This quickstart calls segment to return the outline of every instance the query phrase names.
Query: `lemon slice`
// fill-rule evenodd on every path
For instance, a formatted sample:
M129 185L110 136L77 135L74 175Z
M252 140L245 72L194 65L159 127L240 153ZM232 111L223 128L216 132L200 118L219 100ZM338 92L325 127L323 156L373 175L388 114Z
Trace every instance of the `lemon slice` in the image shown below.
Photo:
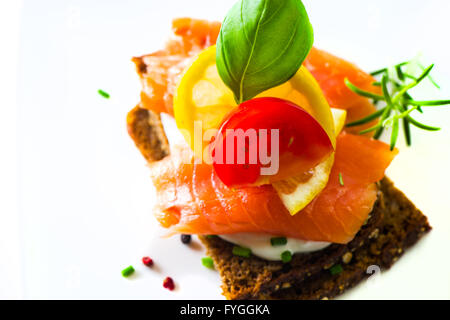
M334 108L331 108L335 130L336 136L342 131L345 125L347 114L346 110Z
M334 163L334 153L333 153L309 172L303 173L301 175L289 178L272 184L286 208L287 208L291 215L294 215L308 205L326 186L328 182L330 172ZM332 108L332 112L336 131L336 137L341 131L345 125L346 115L346 111Z
M222 81L217 71L216 62L216 47L213 46L201 52L188 68L184 71L174 96L174 114L177 125L196 156L204 161L208 162L206 150L210 139L214 136L227 114L237 106L232 92ZM331 111L320 87L308 70L303 65L290 80L281 85L261 93L256 97L274 97L288 100L300 106L310 113L321 125L328 135L334 148L336 140L336 133L335 128L342 128L345 121L345 111ZM334 153L327 158L312 170L299 176L278 182L273 184L281 199L291 214L295 214L306 206L326 186L334 161Z

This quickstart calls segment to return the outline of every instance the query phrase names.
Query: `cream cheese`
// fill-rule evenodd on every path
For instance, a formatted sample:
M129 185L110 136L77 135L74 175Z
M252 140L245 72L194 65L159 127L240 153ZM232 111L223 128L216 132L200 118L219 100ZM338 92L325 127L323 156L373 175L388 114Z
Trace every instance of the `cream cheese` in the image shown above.
M251 249L253 254L259 257L267 260L276 261L281 260L281 254L285 251L289 251L293 254L298 253L307 253L321 250L329 246L331 243L327 242L307 241L291 238L287 238L287 242L285 245L277 246L271 246L271 240L274 236L258 233L236 233L238 234L219 235L220 238L237 245Z

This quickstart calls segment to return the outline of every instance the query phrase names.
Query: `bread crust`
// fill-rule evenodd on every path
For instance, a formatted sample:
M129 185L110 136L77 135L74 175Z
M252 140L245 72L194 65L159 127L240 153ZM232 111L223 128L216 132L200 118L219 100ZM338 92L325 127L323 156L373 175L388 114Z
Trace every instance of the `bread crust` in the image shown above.
M127 129L130 136L143 156L148 162L152 162L160 160L169 155L169 144L162 125L160 115L152 111L144 109L138 105L130 111L127 116Z

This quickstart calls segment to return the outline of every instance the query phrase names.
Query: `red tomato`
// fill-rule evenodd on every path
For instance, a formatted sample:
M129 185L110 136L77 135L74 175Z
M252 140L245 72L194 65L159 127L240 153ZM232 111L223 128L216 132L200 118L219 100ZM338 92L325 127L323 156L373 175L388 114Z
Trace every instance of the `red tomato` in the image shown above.
M288 101L276 98L256 98L245 102L229 114L221 126L212 146L213 165L216 173L226 186L242 186L266 184L308 171L314 167L333 151L333 146L326 132L316 120L304 109Z

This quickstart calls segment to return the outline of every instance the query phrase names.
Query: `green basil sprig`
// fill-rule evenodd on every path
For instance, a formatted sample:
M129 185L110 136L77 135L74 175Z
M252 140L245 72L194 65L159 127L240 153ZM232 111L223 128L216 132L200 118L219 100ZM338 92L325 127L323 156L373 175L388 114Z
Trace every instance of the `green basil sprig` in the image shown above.
M312 47L313 39L313 30L304 6L300 0L241 0L234 5L225 18L221 28L217 44L216 62L219 74L226 85L233 91L237 104L250 99L264 91L288 81L298 70Z

